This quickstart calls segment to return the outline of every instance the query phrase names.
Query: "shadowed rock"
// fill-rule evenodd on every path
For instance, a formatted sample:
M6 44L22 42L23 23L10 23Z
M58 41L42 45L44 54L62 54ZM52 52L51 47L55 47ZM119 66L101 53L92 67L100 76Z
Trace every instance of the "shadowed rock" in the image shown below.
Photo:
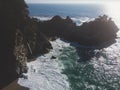
M117 33L119 29L118 28L112 20L105 15L101 16L99 16L99 17L92 21L83 23L81 26L76 26L76 24L68 17L65 19L64 19L59 16L55 16L50 20L41 22L41 21L38 22L39 30L39 31L44 33L49 38L55 37L59 37L69 41L76 42L82 45L90 46L98 48L103 48L107 47L112 44L116 42L115 41L117 34L115 33Z
M52 56L51 59L56 59L56 57L54 56Z
M49 51L52 47L45 35L40 32L37 32L38 29L36 23L32 21L34 20L30 18L29 19L28 13L27 6L24 1L25 0L0 0L0 38L0 73L1 71L0 78L0 90L9 84L17 78L23 73L27 72L27 68L26 63L29 57L32 57L38 55L36 54L41 54L49 52Z

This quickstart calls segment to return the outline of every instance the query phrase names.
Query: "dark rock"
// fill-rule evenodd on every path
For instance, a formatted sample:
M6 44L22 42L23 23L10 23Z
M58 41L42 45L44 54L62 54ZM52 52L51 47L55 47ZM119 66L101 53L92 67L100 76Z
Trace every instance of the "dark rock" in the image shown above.
M56 57L54 56L52 56L51 59L56 59Z
M51 42L50 44L49 40L44 33L40 32L40 28L38 28L38 21L40 23L37 19L33 18L29 18L27 21L27 22L22 32L24 36L26 43L27 41L28 54L29 55L27 55L29 59L34 58L32 57L38 56L42 54L48 53L52 47Z
M26 64L27 60L27 57L28 49L25 48L27 47L24 41L24 37L22 33L21 33L19 29L17 29L16 32L16 38L15 43L14 54L16 58L16 68L17 66L16 70L18 75L23 74L21 73L26 73L28 69Z
M21 78L28 79L28 76L23 74L22 73L19 77Z
M117 35L116 33L117 33L119 29L118 28L112 20L105 15L103 16L99 16L101 17L97 18L93 21L84 23L80 26L77 28L77 32L76 34L78 33L79 34L78 38L80 39L81 37L81 41L79 40L77 41L81 44L95 46L102 46L100 45L104 46L104 44L107 45L105 44L110 44L107 46L111 45L111 41L113 41L114 44L115 40L115 39Z
M16 65L16 56L14 54L15 43L16 35L16 29L24 22L26 15L24 14L27 9L26 4L25 5L24 0L0 0L0 13L1 11L0 18L0 43L1 41L0 46L0 73L1 71L0 78L0 90L4 87L10 83L18 77L18 73L16 71L17 66Z
M0 78L0 90L9 84L17 78L23 73L27 72L27 68L28 70L26 63L28 59L28 58L32 58L37 54L43 54L49 52L50 49L52 49L52 47L48 39L45 35L40 32L36 32L38 31L37 19L33 19L28 16L28 13L27 6L24 1L25 0L0 0L0 12L1 10L0 17L0 43L1 41L0 48L0 73L1 71Z
M63 49L59 49L60 53L62 50Z
M55 37L61 37L64 38L62 37L66 38L71 37L72 33L72 31L74 31L73 27L74 28L75 27L75 23L68 17L65 19L63 19L59 16L55 16L50 20L42 22L38 22L39 24L38 23L39 29L39 31L45 34L48 38Z
M109 46L114 43L115 43L115 41L117 34L115 33L117 33L119 29L118 28L112 20L105 15L101 16L100 16L93 21L83 23L81 26L76 26L76 24L70 19L71 18L67 16L67 18L65 19L63 19L59 16L55 16L50 20L42 22L38 22L39 24L38 23L39 29L39 31L43 33L49 38L55 37L59 37L69 41L76 42L82 45L90 46L95 47L99 47L104 48Z

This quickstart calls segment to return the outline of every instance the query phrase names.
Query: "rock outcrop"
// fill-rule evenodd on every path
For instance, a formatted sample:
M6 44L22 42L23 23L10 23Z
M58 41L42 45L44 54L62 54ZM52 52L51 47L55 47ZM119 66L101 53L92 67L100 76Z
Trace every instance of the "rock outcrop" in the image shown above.
M78 37L76 38L82 38L82 43L79 39L78 42L85 45L100 46L104 46L104 44L107 45L105 44L109 44L111 45L113 41L114 44L117 34L118 30L119 30L117 26L115 24L111 19L112 18L109 18L105 15L101 16L100 17L95 19L94 21L83 23L81 26L77 27L77 33L76 33ZM78 36L78 35L80 32L81 34Z
M37 20L37 19L32 18L28 18L27 21L26 25L25 23L23 30L22 28L22 33L25 39L28 49L28 51L29 51L27 56L29 57L27 58L33 58L35 56L40 55L46 53L48 53L52 47L48 39L45 34L44 35L41 31L40 33L39 30L37 23L38 25Z
M76 26L76 24L68 17L65 19L64 19L59 16L55 16L50 20L41 22L40 20L38 23L40 31L39 29L39 31L42 32L50 38L59 37L69 41L76 42L82 45L91 46L99 47L103 48L108 46L114 43L115 43L115 38L116 40L117 33L119 29L118 28L112 20L105 15L101 16L92 21L83 23L81 26Z

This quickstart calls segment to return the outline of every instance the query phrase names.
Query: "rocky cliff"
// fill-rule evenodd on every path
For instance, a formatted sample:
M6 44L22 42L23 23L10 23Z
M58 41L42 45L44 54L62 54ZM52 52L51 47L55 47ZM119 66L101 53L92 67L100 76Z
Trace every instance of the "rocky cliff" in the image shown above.
M16 68L16 58L14 54L15 43L16 35L16 30L21 23L24 22L24 17L25 17L23 13L25 11L26 7L26 5L23 0L0 0L0 13L1 11L0 18L0 43L1 41L0 46L0 73L1 71L0 78L0 89L6 85L7 84L8 84L17 77Z
M37 32L38 30L36 25L31 18L29 18L27 7L27 6L24 1L25 0L0 0L0 13L1 11L0 18L0 56L0 73L1 71L0 78L0 90L5 86L12 82L14 80L22 74L20 73L27 72L27 69L26 62L35 56L36 56L39 54L47 53L52 47L50 43L44 34Z

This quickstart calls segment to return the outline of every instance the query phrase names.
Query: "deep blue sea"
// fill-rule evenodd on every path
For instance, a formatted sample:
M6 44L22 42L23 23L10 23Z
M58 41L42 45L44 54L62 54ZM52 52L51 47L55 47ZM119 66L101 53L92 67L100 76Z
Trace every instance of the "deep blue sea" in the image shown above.
M27 74L23 74L28 77L27 79L21 78L19 79L18 83L23 86L30 88L30 90L120 90L120 41L118 38L116 43L107 48L105 48L102 50L88 51L85 49L76 48L75 46L70 44L69 42L65 42L59 39L55 40L57 41L52 41L51 43L54 49L50 51L50 53L44 55L39 57L34 61L27 63L29 69ZM68 16L72 17L70 18L79 25L84 22L92 20L100 15L106 14L104 6L100 5L90 4L73 4L75 5L69 4L62 4L64 5L58 4L28 4L30 12L30 17L35 17L41 20L47 20L51 19L54 15L59 15L64 18L64 17ZM51 59L52 55L56 57L56 59Z
M29 9L31 17L32 16L48 16L46 17L51 16L59 15L62 16L79 17L96 17L100 15L103 15L105 12L104 6L103 5L87 4L28 4Z

